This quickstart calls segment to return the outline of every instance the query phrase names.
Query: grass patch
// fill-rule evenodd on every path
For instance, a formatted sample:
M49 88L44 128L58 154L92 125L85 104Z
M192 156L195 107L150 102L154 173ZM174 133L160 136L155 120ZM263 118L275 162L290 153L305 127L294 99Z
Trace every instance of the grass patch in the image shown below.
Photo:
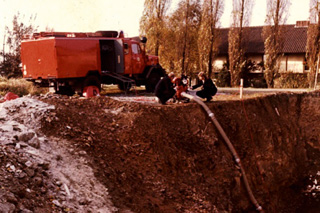
M33 83L21 78L13 79L15 78L8 79L4 77L0 77L0 95L3 96L7 93L10 92L14 93L21 97L22 96L30 94L33 95L37 95L48 92L48 89L46 88L39 88L33 85Z

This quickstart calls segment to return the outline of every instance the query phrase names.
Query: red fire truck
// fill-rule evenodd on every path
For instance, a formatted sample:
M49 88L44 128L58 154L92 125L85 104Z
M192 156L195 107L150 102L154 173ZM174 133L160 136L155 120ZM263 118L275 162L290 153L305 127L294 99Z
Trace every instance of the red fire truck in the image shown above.
M121 90L127 90L134 85L145 85L147 91L153 92L156 84L165 73L159 63L159 58L156 56L147 55L145 51L146 38L139 39L139 37L125 38L122 31L119 33L116 31L98 31L94 33L56 32L46 32L36 33L21 42L21 56L23 77L40 85L48 87L52 85L57 93L71 95L75 92L82 93L83 89L88 86L95 86L101 89L101 84L117 84Z

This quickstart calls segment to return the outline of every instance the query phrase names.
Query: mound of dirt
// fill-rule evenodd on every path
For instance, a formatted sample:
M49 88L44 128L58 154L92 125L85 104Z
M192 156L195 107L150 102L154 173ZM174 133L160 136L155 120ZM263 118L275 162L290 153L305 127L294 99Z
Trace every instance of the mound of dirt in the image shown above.
M194 103L181 105L157 106L123 102L104 97L85 100L73 99L46 99L45 101L56 106L56 110L42 124L42 130L45 134L63 138L85 150L97 177L109 190L113 203L121 209L128 209L138 212L185 212L256 211L248 198L241 179L241 174L223 140L201 108ZM301 95L288 95L284 95L253 99L243 102L239 101L210 103L209 105L234 144L246 169L251 186L261 205L270 211L283 210L293 211L301 206L303 185L301 181L308 176L305 172L309 162L308 150L305 145L306 135L303 131L307 122L299 118L303 115L314 114L313 109L303 110L302 100L311 100L312 97Z
M30 158L39 159L33 176L28 177L31 185L20 183L18 173L12 172L13 168L25 169L26 165L1 157L4 175L17 176L16 184L33 190L34 194L31 198L36 204L24 204L25 208L32 211L38 208L50 211L99 212L224 212L256 212L255 207L250 201L242 181L242 175L224 141L204 111L195 103L170 105L164 106L120 101L105 97L97 97L89 99L72 98L54 95L37 98L48 104L42 113L33 115L39 128L29 122L22 122L22 115L32 118L30 114L11 112L10 117L15 116L15 121L34 128L35 136L40 139L36 149L32 146L32 138L24 142L29 146L33 147ZM320 148L317 122L320 117L320 100L318 92L309 94L285 94L256 98L244 101L214 102L208 104L235 147L241 159L253 192L260 205L268 212L293 212L303 210L308 213L307 205L317 208L316 200L318 192L315 180L320 169ZM12 192L16 200L1 196L2 204L11 206L14 211L22 210L20 193ZM2 150L9 149L16 155L13 159L19 159L17 150L29 150L21 145L21 139L11 139L13 144L2 144ZM32 181L39 173L43 184L36 189ZM14 186L7 181L7 190Z

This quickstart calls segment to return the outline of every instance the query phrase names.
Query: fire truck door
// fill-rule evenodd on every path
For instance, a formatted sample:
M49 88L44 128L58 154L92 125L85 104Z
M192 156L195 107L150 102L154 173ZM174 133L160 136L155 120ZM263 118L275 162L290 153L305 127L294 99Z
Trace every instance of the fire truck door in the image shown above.
M122 42L117 40L100 40L100 45L101 65L101 70L104 71L123 73L124 69L123 61Z
M142 73L143 72L142 68L143 70L143 65L142 63L143 59L141 55L141 50L139 45L135 43L133 43L132 46L132 66L133 72L134 74L138 73Z
M123 43L121 39L117 39L116 41L115 39L115 49L116 65L116 72L119 73L123 73L124 71L124 58L123 47Z

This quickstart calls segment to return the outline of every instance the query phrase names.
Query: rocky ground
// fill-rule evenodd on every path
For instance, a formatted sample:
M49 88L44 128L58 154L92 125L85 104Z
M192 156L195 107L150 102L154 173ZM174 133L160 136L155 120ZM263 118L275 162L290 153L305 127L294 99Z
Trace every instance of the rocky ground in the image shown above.
M109 199L108 190L97 181L86 157L87 155L85 151L76 149L74 144L71 144L60 138L48 137L40 131L41 125L41 119L50 119L51 113L55 110L55 106L46 104L41 101L34 99L25 97L10 101L1 104L0 125L1 138L0 149L0 174L1 178L0 185L0 212L113 212L117 210Z
M151 97L118 98L100 97L85 99L47 94L47 96L25 97L0 104L0 212L256 212L255 208L249 199L242 182L241 174L222 138L200 107L196 103L160 105ZM287 94L253 98L245 101L230 101L220 100L208 104L235 146L246 169L249 182L257 199L267 212L311 212L318 208L317 201L320 190L318 182L320 178L318 157L320 157L317 121L320 116L320 99L318 93L312 94ZM310 113L314 117L310 121Z

